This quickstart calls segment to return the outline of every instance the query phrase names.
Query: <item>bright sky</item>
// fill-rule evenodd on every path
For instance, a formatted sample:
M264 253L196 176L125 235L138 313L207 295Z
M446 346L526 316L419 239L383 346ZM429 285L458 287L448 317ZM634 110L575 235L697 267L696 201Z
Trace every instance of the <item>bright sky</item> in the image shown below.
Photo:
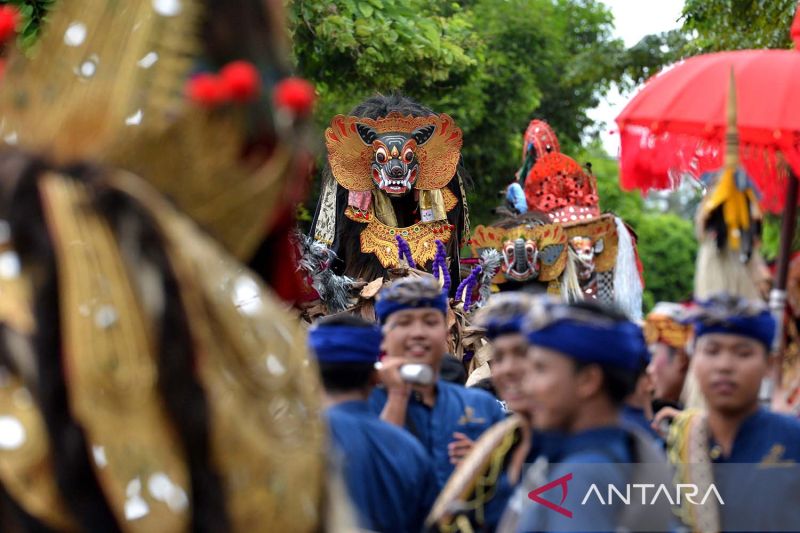
M678 28L680 24L679 19L685 0L602 0L613 12L615 24L615 35L623 39L627 47L633 46L645 35L667 31ZM613 88L601 104L589 113L591 117L599 122L605 123L601 130L601 139L606 150L611 156L617 156L619 149L619 137L613 133L616 128L615 119L635 92L625 95L621 95Z

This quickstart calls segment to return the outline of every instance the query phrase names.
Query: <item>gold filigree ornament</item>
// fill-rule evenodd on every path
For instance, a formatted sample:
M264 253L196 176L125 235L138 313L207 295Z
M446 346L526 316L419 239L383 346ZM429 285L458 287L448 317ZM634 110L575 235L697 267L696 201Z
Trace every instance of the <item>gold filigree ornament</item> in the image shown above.
M305 333L298 320L257 278L186 218L178 215L147 183L119 174L112 183L148 207L162 229L187 313L192 319L190 324L193 340L200 352L197 362L198 377L209 399L212 458L221 475L229 514L235 531L255 531L268 526L276 531L314 531L322 518L322 488L324 484L324 447L316 366L307 358Z
M78 527L63 501L56 485L46 430L41 414L35 405L34 399L21 380L3 368L0 372L0 420L3 426L3 437L0 449L0 478L5 489L27 512L51 528L61 531L77 531Z
M664 315L655 315L651 313L646 318L643 330L646 342L650 344L661 342L674 348L682 350L686 349L687 344L691 335L692 329L691 325L685 325L674 321L671 317Z
M415 152L420 169L415 188L422 190L434 190L444 188L455 175L463 142L461 130L455 124L452 118L445 114L417 117L405 116L393 111L384 118L374 119L337 115L331 120L331 126L325 131L325 138L328 151L328 158L334 177L341 186L351 191L368 191L375 188L371 175L371 165L374 160L373 147L362 140L356 128L357 125L365 125L375 130L378 134L392 132L401 132L409 134L420 127L434 126L434 133L428 141L416 148Z
M57 258L65 376L71 413L85 431L95 472L118 522L126 525L126 531L183 530L188 529L191 492L183 449L169 420L157 388L157 365L151 324L146 321L117 243L107 222L91 209L86 187L68 178L52 174L43 178L40 191L47 224L53 238ZM163 494L155 495L147 488L152 479L159 479L166 488Z
M408 227L399 228L385 225L370 211L362 211L349 206L344 213L349 219L366 224L360 235L361 253L373 253L384 268L392 268L400 266L396 236L401 236L408 244L415 262L419 265L423 265L429 261L433 260L436 254L436 246L435 241L439 240L446 244L450 239L454 228L447 220L428 222L420 222Z
M58 3L39 42L29 58L20 54L10 57L0 89L0 135L27 150L48 155L55 163L68 164L77 161L90 161L128 170L151 182L240 259L249 258L274 220L269 219L286 188L294 152L280 138L272 158L265 161L243 159L241 149L257 115L270 109L265 97L251 105L226 106L212 110L200 108L184 97L185 84L201 53L199 40L205 19L202 3L196 0L91 0Z

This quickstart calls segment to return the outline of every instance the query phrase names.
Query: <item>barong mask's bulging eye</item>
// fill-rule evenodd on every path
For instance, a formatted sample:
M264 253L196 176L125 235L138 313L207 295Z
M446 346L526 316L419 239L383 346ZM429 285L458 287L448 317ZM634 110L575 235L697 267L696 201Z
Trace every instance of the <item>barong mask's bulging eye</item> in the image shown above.
M386 149L383 147L381 147L377 149L375 157L377 162L381 164L387 163L386 162L388 158Z

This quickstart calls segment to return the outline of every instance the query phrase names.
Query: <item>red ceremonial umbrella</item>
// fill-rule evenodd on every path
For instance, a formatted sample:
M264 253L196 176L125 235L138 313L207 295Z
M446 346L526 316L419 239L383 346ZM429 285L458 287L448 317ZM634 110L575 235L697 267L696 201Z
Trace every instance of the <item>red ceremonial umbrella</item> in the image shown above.
M770 304L774 312L782 318L785 310L789 249L793 238L798 198L798 176L800 172L800 4L790 30L795 50L751 50L724 52L693 57L677 64L650 79L616 119L621 137L621 186L626 189L670 189L687 173L697 178L705 172L719 170L723 165L729 88L733 74L737 101L736 119L739 141L739 160L762 194L761 203L766 210L782 214L781 246L774 289L770 296Z
M800 39L800 7L791 31L797 50L747 50L701 55L683 61L650 79L616 119L621 137L621 186L626 189L671 189L685 172L695 176L722 168L726 125L726 107L731 70L734 72L738 104L737 115L741 163L763 195L762 206L773 213L781 212L784 206L787 171L779 162L778 152L796 175L800 175Z

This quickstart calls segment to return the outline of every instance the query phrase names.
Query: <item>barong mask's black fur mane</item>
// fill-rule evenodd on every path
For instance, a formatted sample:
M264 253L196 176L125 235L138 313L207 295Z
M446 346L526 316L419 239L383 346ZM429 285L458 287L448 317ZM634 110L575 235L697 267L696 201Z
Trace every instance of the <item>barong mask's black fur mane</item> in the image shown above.
M386 275L386 271L374 255L361 253L360 236L364 224L350 220L343 214L348 204L348 190L337 183L336 188L336 227L334 241L330 247L338 258L333 267L335 273L370 280ZM395 112L416 117L436 114L433 110L399 93L386 96L378 95L369 98L351 110L350 116L378 119ZM464 200L458 180L455 175L446 187L458 198L458 205L446 215L449 223L455 226L455 230L446 246L452 282L451 291L455 289L460 281L459 264L460 243L465 231L464 222ZM419 220L418 205L412 193L399 198L391 198L399 226L404 227L411 226ZM457 171L465 187L469 186L469 178L460 159ZM316 225L321 209L322 195L317 205L311 229L311 236L315 234ZM330 167L327 163L323 170L322 184L334 179ZM418 265L418 267L429 269L430 265Z

